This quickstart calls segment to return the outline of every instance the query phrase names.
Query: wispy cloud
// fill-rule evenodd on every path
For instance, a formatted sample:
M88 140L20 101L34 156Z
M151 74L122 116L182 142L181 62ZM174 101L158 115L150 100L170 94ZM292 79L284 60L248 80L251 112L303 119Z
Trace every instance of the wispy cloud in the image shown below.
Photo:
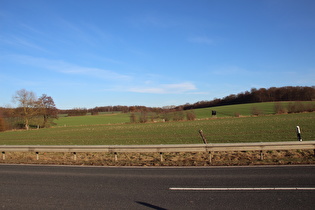
M131 26L139 28L146 27L166 28L175 27L181 24L173 17L164 16L159 14L145 13L147 14L142 14L128 18L128 22Z
M42 85L45 83L42 81L26 79L25 77L23 78L17 77L19 76L14 76L6 74L1 74L0 72L0 80L3 85L7 84L5 83L10 83L10 85L15 85L16 87L21 86L25 86L30 87Z
M214 67L214 70L211 71L211 73L216 75L223 76L228 76L243 75L247 75L252 73L252 71L249 71L243 68L236 66L222 66L220 67Z
M100 45L102 43L110 43L119 40L119 36L115 35L115 36L111 34L108 30L104 29L93 23L84 21L82 22L72 22L61 17L57 17L59 18L56 18L57 27L61 32L62 30L62 37L58 37L61 41L65 40L69 41L69 39L73 41L73 43L77 43L79 40L80 44L83 44L95 47Z
M87 76L94 77L107 80L122 80L126 81L131 79L132 78L128 75L117 73L113 71L99 68L81 66L74 64L62 61L63 60L54 60L43 58L34 57L21 55L13 55L15 56L10 56L12 60L28 65L31 65L39 67L45 69L53 70L53 71L65 74L82 75Z
M166 94L175 94L186 93L197 89L195 85L190 82L183 82L185 83L169 84L163 84L157 85L154 87L139 87L131 88L127 91L133 92L144 93Z
M193 37L188 39L189 42L200 44L212 45L214 44L214 40L204 36L196 36L198 37Z
M14 36L6 38L0 36L0 42L5 44L17 47L29 48L40 51L44 52L48 52L47 50L37 44L36 44L33 42L20 37Z
M44 35L43 31L31 26L31 25L24 23L23 23L18 24L22 27L20 28L27 29L25 30L31 33L34 34Z

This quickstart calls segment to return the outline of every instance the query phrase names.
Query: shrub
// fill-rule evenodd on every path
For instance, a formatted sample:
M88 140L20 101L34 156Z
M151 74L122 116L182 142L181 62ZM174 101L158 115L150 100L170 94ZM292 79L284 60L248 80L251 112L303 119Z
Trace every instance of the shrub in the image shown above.
M171 121L171 113L169 112L164 112L162 115L162 120L163 118L165 122Z
M91 115L99 115L99 112L97 111L91 111Z
M141 123L146 123L148 120L148 113L146 111L142 111L140 114L139 121Z
M315 111L315 104L306 104L305 107L305 111L310 112L311 112Z
M297 113L304 112L305 110L304 104L300 102L296 102L292 103L289 103L288 108L288 112L291 113Z
M179 121L184 120L185 116L184 117L184 112L182 111L177 111L173 112L173 120L175 121Z
M6 129L5 123L2 117L0 117L0 132L3 131L7 130Z
M287 108L283 107L283 106L280 102L276 102L278 103L275 103L274 110L276 114L283 114L288 113L288 112Z
M151 122L155 122L159 117L157 113L153 112L151 112L149 116L151 121Z
M195 115L194 111L188 111L187 113L186 111L186 116L187 120L191 120L192 121L196 119L196 115Z
M132 123L136 123L137 120L136 117L135 113L131 113L130 118L130 122Z
M254 106L253 108L252 106L252 110L251 114L254 116L258 116L263 114L263 112L261 110Z

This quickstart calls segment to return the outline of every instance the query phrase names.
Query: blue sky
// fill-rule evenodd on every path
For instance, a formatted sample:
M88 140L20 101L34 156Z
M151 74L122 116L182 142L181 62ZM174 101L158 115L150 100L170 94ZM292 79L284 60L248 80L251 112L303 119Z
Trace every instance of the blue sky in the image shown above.
M0 0L0 106L12 105L12 97L17 90L24 89L35 92L39 96L46 94L53 98L58 108L64 109L114 105L141 105L155 107L193 103L203 100L211 100L257 88L263 88L287 86L315 86L315 1L309 0L154 0Z

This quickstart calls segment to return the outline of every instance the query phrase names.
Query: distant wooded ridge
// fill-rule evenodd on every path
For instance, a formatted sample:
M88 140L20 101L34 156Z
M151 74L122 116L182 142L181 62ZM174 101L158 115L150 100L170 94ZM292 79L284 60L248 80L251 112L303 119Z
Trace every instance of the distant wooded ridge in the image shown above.
M126 113L131 112L144 112L142 111L151 112L161 112L166 109L169 110L185 110L203 108L218 106L250 103L265 102L288 101L310 101L315 100L315 86L309 87L295 86L287 86L283 87L260 88L260 89L253 88L249 91L242 92L238 94L232 94L223 98L219 99L215 99L210 101L199 101L193 104L188 103L183 105L175 106L167 106L160 108L155 107L137 106L123 106L119 105L115 106L106 106L96 107L91 109L81 108L76 108L68 110L59 110L59 114L80 115L84 115L87 113L96 114L99 112L122 112Z
M255 89L257 88L252 88L250 92L248 91L242 92L238 94L232 94L221 99L216 99L209 101L200 101L193 104L187 104L176 107L179 108L185 110L203 108L218 106L230 105L250 103L266 102L289 101L310 101L315 100L315 86L310 87L306 87L296 86L297 87L289 86L283 87L272 87L267 89L265 88Z

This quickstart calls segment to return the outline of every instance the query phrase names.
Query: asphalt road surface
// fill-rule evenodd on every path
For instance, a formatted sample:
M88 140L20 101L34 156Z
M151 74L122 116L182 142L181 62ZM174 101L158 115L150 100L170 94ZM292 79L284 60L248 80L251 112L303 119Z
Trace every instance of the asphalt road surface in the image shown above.
M0 208L5 209L273 209L315 209L315 166L301 166L233 167L200 167L178 168L100 167L19 165L0 165Z

